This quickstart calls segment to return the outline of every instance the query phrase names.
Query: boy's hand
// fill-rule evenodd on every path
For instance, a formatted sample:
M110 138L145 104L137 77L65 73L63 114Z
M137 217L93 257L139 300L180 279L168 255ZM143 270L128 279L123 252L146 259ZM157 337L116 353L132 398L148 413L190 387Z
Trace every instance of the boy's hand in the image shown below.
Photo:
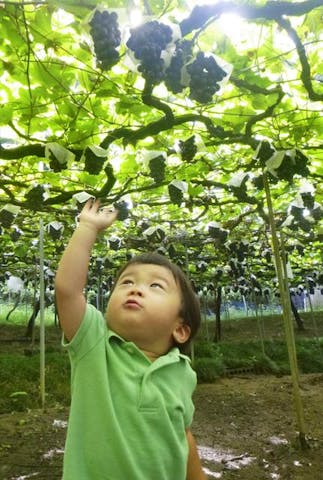
M91 228L97 232L99 232L110 226L116 219L118 214L118 210L116 210L112 207L104 207L100 209L100 201L98 200L92 201L94 200L90 199L86 203L81 212L79 218L80 225L84 225Z

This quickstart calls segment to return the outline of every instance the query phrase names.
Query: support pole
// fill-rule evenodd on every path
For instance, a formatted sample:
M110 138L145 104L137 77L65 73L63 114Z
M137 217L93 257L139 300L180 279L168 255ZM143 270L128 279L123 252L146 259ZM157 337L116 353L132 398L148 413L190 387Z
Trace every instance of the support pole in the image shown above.
M283 317L291 374L293 388L293 392L299 436L299 442L302 449L308 448L306 437L304 414L302 399L300 392L298 367L297 362L296 349L291 312L289 291L284 272L284 260L280 252L280 247L275 223L274 219L274 215L268 179L266 172L263 172L264 184L269 217L269 221L271 232L272 245L276 266L277 277L279 285L280 299L283 312Z
M45 297L44 284L44 228L42 219L40 219L39 246L39 277L40 285L39 283L40 306L40 367L40 388L41 404L43 411L45 408L45 319L44 315L45 307L44 295Z

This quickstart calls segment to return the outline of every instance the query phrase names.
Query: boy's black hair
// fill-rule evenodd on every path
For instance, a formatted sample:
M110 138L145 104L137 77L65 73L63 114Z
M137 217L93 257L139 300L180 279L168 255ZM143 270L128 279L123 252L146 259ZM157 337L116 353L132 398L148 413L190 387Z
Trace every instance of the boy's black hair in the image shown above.
M197 332L200 326L201 319L199 299L194 291L190 281L181 269L177 265L170 261L167 257L155 252L150 252L135 256L128 261L117 273L114 284L115 285L121 275L129 265L136 264L150 264L164 267L172 273L176 283L179 287L182 295L182 302L180 315L186 325L190 326L190 337L184 344L175 344L182 353L189 353L189 346L190 342Z

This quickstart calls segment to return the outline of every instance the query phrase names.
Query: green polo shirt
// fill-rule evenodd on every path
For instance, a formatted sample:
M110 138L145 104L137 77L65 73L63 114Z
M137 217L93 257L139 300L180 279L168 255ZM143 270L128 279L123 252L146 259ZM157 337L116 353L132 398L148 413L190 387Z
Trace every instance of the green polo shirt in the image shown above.
M63 480L185 480L188 452L185 430L192 423L193 411L192 394L196 386L196 376L190 365L189 359L175 348L165 355L152 362L131 342L126 341L107 328L104 316L89 304L84 318L78 331L70 343L65 344L70 356L71 366L71 392L72 396L69 423L65 448Z

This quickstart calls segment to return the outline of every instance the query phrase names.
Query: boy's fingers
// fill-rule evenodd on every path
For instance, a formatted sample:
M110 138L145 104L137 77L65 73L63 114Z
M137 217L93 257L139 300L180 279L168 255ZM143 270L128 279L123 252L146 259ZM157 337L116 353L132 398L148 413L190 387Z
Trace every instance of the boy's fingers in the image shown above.
M101 212L108 217L109 217L110 221L114 221L117 217L118 213L118 210L113 207L115 206L106 206L102 208L101 207L100 212Z
M99 199L95 199L94 201L93 199L92 206L93 207L98 210L100 206L100 201Z
M92 198L92 197L88 199L85 203L83 209L88 210L90 210L97 201L97 200L93 199L95 198Z
M114 207L112 206L104 206L106 207L102 207L101 211L103 211L105 213L112 213L116 211Z

